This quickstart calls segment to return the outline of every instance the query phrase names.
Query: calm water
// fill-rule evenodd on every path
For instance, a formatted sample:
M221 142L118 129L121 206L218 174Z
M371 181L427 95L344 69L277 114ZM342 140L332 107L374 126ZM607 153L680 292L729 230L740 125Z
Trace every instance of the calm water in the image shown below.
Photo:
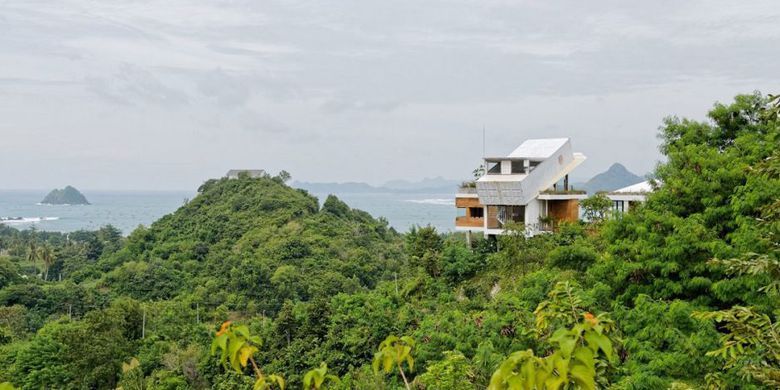
M353 208L364 210L376 217L384 217L389 221L390 225L400 232L405 232L414 225L432 225L442 232L453 230L457 210L454 205L454 193L423 194L395 193L371 193L365 194L346 193L342 194L336 194L339 198ZM312 193L322 202L326 199L327 194Z
M94 230L109 223L121 230L124 234L128 234L140 224L147 226L164 215L173 212L184 203L185 199L193 197L195 192L143 192L95 191L83 192L92 205L42 205L38 204L46 194L46 191L0 191L0 217L24 218L23 221L3 222L7 225L22 229L34 226L39 230L68 232L82 229Z
M147 226L161 217L174 211L183 204L185 200L195 196L195 192L182 192L84 191L85 196L93 204L86 206L39 205L47 191L18 191L0 190L0 218L22 218L21 221L1 222L19 229L25 229L34 226L39 230L68 232L82 229L93 230L105 225L110 224L121 230L124 235L128 234L140 224ZM380 194L335 194L352 207L364 210L376 217L384 216L397 231L406 232L412 225L424 225L431 224L441 231L448 231L452 229L456 212L454 204L453 194L407 194L384 193ZM326 198L327 194L315 194L322 201Z

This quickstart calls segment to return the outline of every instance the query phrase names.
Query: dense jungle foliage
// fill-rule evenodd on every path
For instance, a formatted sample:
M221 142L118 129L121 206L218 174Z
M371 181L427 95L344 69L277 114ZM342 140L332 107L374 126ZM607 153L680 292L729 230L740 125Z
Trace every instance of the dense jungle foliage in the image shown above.
M705 122L668 117L660 128L660 148L666 159L653 173L658 187L645 204L628 213L559 227L556 233L527 238L514 230L497 241L477 240L469 247L463 237L422 227L403 233L331 196L322 202L285 184L288 175L206 181L194 199L148 227L140 227L125 237L109 226L93 232L62 234L0 227L0 381L19 388L139 389L268 388L394 389L612 388L616 389L705 388L780 388L780 128L777 98L757 94L737 96L731 104L716 104Z

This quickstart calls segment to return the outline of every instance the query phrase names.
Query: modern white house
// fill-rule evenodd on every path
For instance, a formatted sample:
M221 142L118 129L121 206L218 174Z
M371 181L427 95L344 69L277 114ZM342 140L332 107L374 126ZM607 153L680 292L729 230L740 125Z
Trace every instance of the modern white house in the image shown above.
M652 183L648 180L609 192L605 195L613 202L613 213L621 213L628 212L631 208L636 206L638 203L645 202L648 194L654 190Z
M261 169L231 169L226 173L226 177L230 179L238 179L241 174L246 174L250 178L258 178L262 177L266 175L265 171Z
M484 158L485 173L471 185L462 187L456 196L456 205L460 215L456 218L455 225L456 231L483 233L486 237L504 234L506 225L512 222L521 223L529 236L553 230L558 221L576 221L579 217L579 201L587 197L584 191L576 191L569 186L569 174L587 158L583 154L573 152L569 138L553 138L549 139L528 139L506 156Z

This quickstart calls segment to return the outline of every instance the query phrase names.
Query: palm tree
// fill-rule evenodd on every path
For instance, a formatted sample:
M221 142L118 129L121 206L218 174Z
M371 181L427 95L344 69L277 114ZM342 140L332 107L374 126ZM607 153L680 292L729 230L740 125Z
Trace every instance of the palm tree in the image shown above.
M31 262L33 266L36 266L36 263L39 258L38 255L38 249L35 241L34 239L29 242L29 247L27 257L27 261Z
M55 260L55 256L50 245L46 244L38 250L40 251L39 255L44 265L44 280L48 280L48 273L49 269L53 264Z

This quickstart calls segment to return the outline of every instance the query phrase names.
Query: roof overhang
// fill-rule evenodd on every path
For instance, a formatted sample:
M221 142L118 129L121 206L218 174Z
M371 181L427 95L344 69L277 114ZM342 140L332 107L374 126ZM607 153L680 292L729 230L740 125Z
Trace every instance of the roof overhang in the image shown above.
M541 162L545 160L545 158L533 157L511 157L505 156L503 157L483 157L484 160L488 162L512 161L524 161Z
M477 180L477 182L517 182L521 181L529 175L524 173L522 174L488 174L484 175Z
M636 193L632 194L628 193L608 193L606 196L613 201L638 201L642 202L646 201L647 194L640 194Z
M561 193L540 193L537 199L544 200L582 200L587 198L587 194L583 194Z
M573 160L564 167L558 171L556 175L551 178L548 182L544 184L541 188L547 188L551 187L562 179L572 171L583 162L588 158L584 154L575 152L571 155L573 155Z

